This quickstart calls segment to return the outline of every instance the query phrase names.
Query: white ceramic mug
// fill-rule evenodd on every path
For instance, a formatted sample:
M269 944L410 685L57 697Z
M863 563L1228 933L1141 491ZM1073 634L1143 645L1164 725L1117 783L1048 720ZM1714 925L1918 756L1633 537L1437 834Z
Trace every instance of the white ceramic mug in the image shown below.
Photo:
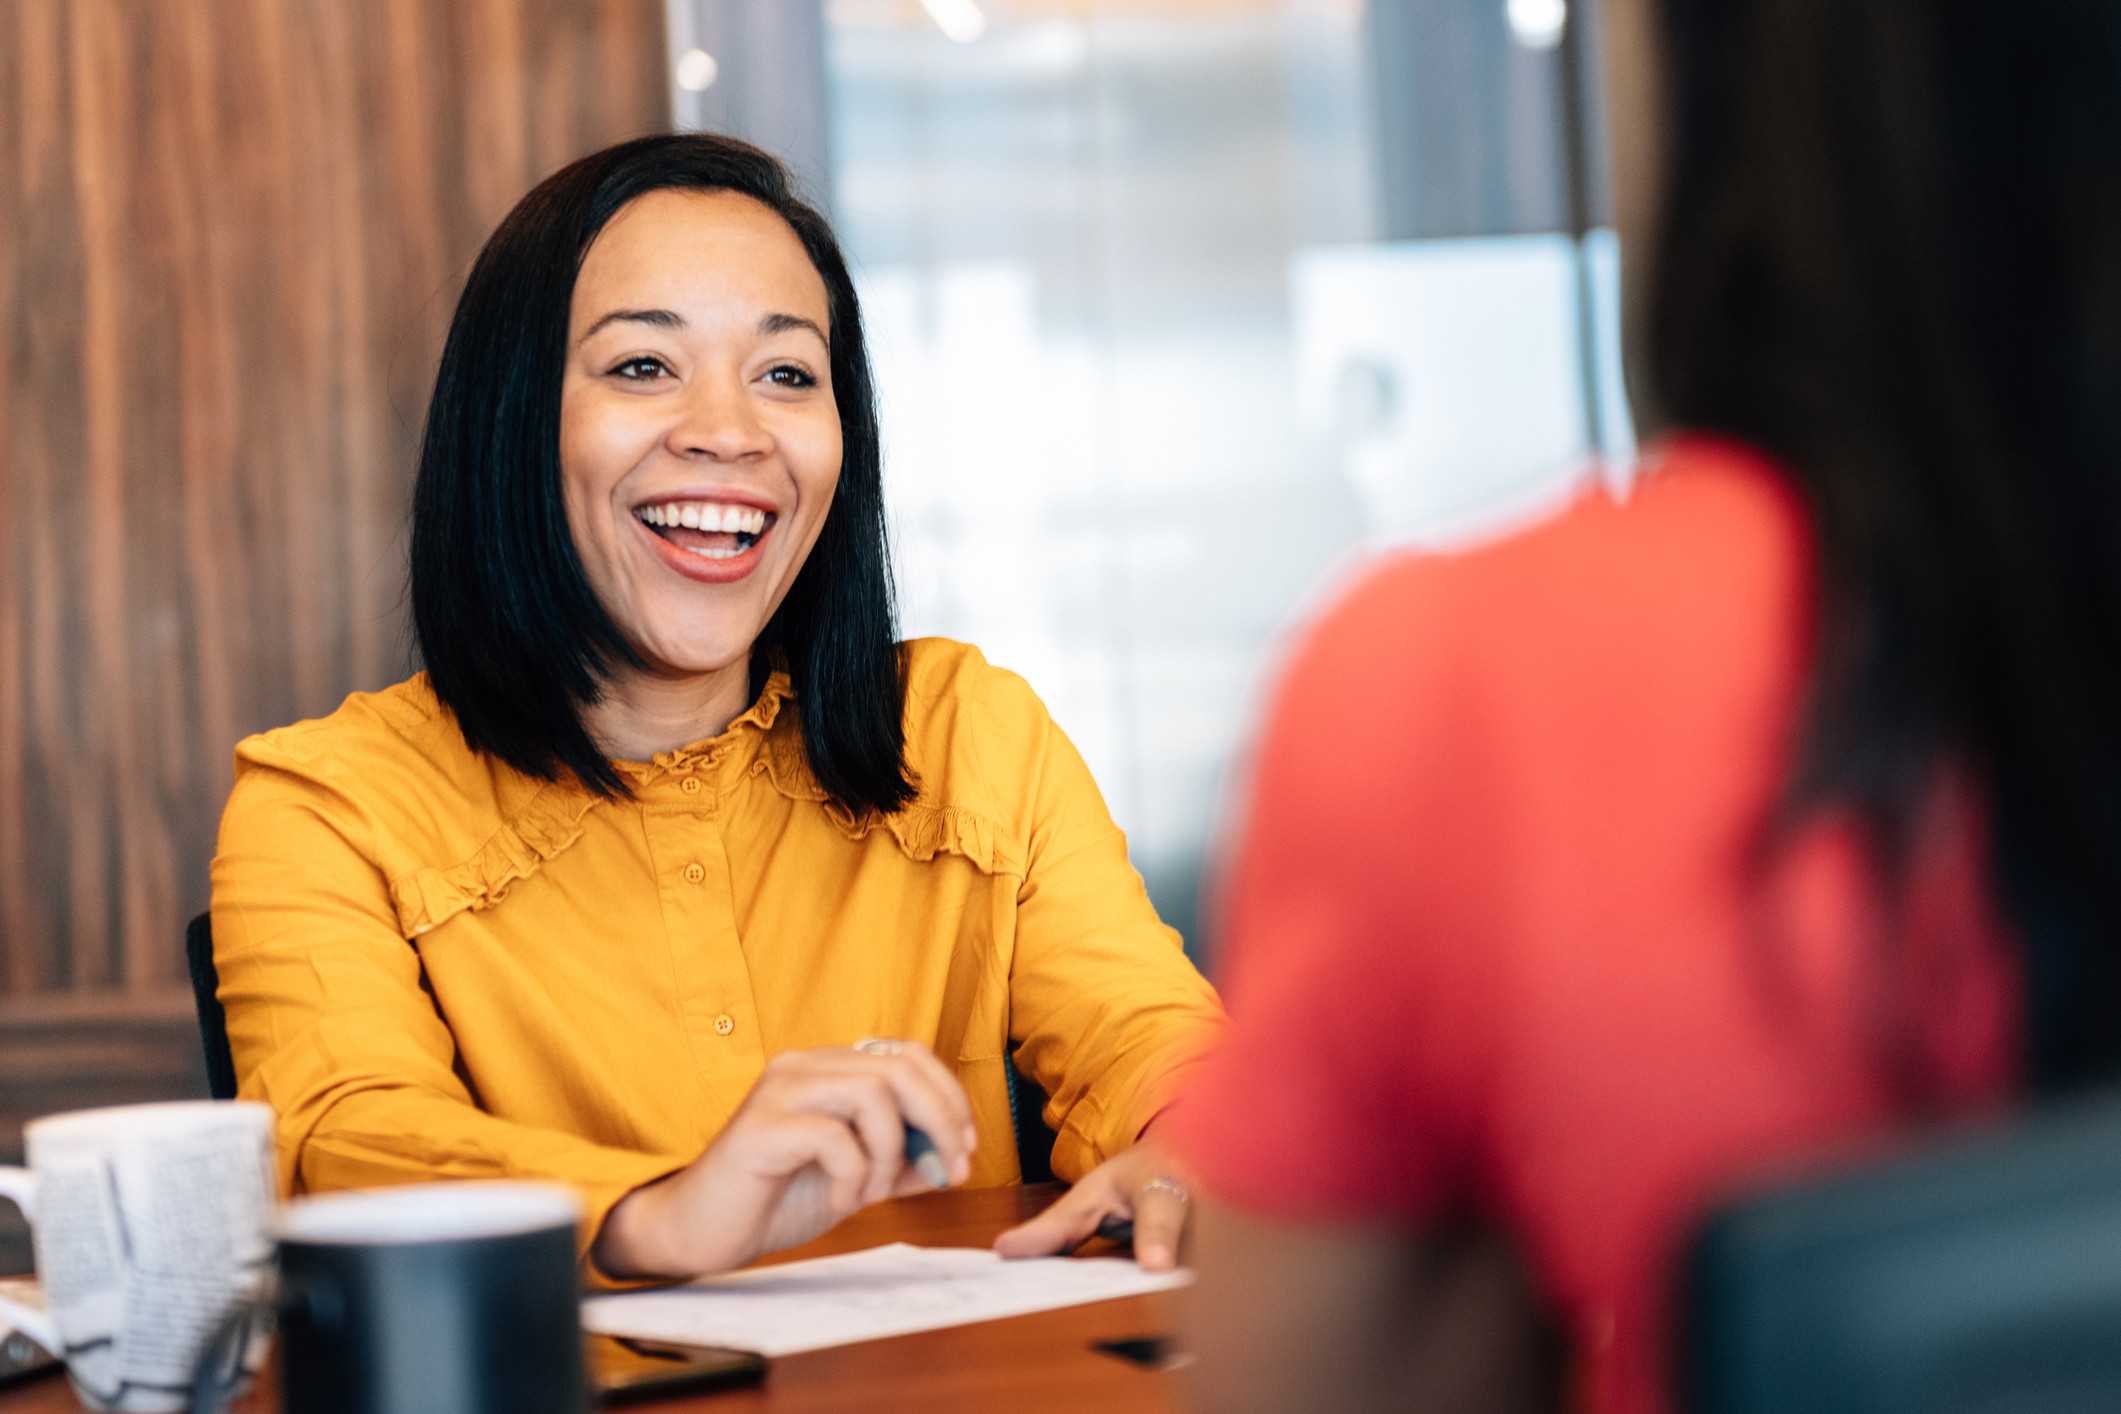
M0 1299L0 1315L64 1360L77 1396L92 1410L165 1411L188 1408L198 1354L233 1309L256 1301L266 1285L272 1253L269 1231L275 1204L271 1108L258 1103L199 1101L86 1110L39 1118L24 1128L28 1168L0 1167L0 1196L13 1200L29 1219L44 1309ZM224 1378L231 1387L246 1381L262 1351L263 1340L244 1339Z

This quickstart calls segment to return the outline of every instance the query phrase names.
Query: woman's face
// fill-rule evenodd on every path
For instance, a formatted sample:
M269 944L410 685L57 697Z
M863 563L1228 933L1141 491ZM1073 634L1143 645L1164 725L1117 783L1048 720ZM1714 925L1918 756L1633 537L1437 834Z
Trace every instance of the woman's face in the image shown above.
M622 208L591 244L574 286L561 407L560 454L569 526L590 583L606 611L658 677L695 677L747 663L751 646L795 580L820 531L837 487L842 457L841 429L830 375L828 290L793 230L769 207L733 192L653 191Z

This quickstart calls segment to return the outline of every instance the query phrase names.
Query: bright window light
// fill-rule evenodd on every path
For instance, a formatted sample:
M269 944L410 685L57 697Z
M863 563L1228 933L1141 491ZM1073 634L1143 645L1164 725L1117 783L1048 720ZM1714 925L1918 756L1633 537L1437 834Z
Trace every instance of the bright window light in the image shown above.
M1532 49L1545 50L1554 48L1561 42L1566 28L1568 13L1567 0L1507 0L1507 16L1513 35L1520 44Z
M950 39L959 43L972 43L983 34L987 26L987 19L976 0L922 0L922 4L939 29Z
M712 86L718 76L718 62L711 54L701 48L692 48L685 52L676 62L675 75L678 86L689 92L701 92Z

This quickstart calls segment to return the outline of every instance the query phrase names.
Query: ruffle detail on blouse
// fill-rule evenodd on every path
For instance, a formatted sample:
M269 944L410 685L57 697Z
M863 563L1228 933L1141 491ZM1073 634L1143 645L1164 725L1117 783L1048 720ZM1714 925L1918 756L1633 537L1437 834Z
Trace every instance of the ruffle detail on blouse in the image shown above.
M842 805L830 799L809 768L799 732L790 729L770 735L755 767L767 774L775 790L790 798L817 803L830 822L851 840L860 841L878 828L886 829L909 859L927 863L940 854L955 854L968 860L984 873L1022 876L1025 870L1024 852L1011 834L990 817L971 810L916 800L887 816L870 812L858 817Z
M528 876L581 838L585 816L599 801L586 791L549 783L540 789L518 815L498 829L472 857L450 867L417 869L392 882L391 892L402 935L412 939L429 932L463 911L484 909L499 902L513 883Z
M638 788L653 784L664 776L684 774L713 763L742 729L753 729L762 737L769 737L785 700L792 696L791 682L787 672L777 670L770 674L755 702L715 737L654 754L647 762L615 761L614 766Z
M851 840L861 840L878 827L888 830L904 853L917 862L929 862L942 853L961 855L987 875L1023 875L1025 867L1021 853L994 821L983 815L957 808L933 806L916 801L887 816L871 812L857 818L838 803L827 801L822 808L830 821Z

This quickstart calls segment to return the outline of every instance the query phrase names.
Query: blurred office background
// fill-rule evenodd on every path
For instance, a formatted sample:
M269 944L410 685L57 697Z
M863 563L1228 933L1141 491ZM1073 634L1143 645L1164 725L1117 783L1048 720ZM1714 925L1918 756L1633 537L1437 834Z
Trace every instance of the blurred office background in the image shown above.
M0 15L0 1156L17 1147L24 1117L65 1106L204 1091L179 938L199 909L233 742L409 671L402 587L405 511L421 411L455 291L487 231L535 179L583 151L672 124L732 130L784 153L837 222L863 291L883 390L888 478L906 630L967 638L1030 679L1089 758L1159 904L1213 964L1213 925L1198 907L1279 643L1366 555L1391 546L1458 547L1522 523L1626 465L1631 443L1618 377L1616 251L1604 221L1591 6L1536 0L8 0ZM18 1228L3 1227L0 1271L25 1264Z

